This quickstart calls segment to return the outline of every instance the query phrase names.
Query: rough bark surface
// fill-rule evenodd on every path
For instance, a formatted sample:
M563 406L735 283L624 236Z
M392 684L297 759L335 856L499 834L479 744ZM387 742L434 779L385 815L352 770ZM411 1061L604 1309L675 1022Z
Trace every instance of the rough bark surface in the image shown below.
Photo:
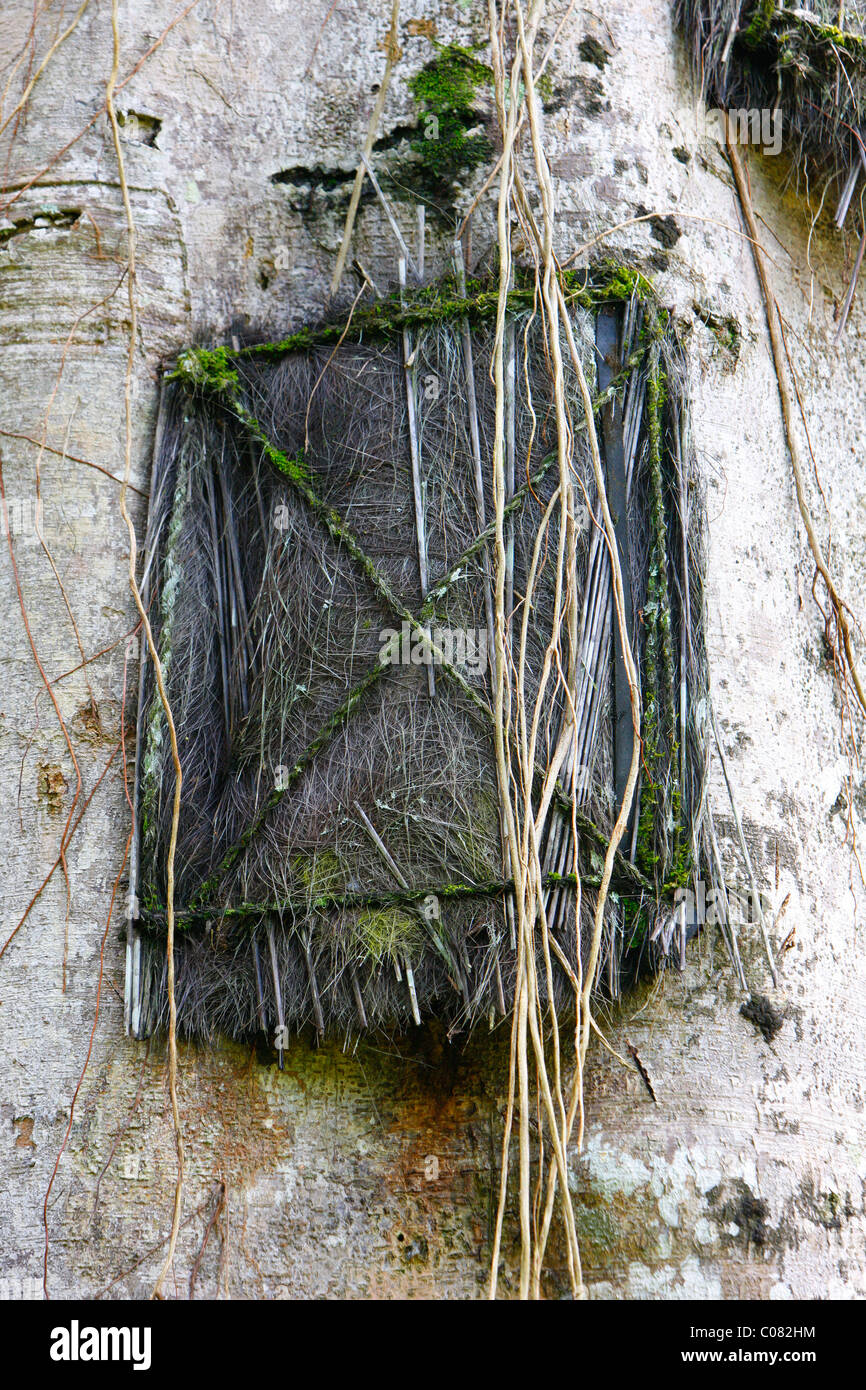
M777 904L792 894L777 940L796 929L774 1001L787 1019L770 1045L738 1011L742 1000L711 931L691 948L687 968L631 996L605 1025L615 1048L636 1045L659 1099L654 1106L638 1077L596 1048L588 1080L586 1146L572 1170L587 1282L591 1297L862 1297L866 1292L866 1125L864 1119L866 985L858 917L865 897L845 838L843 783L849 772L794 493L759 291L722 149L697 129L685 64L665 0L614 0L604 22L575 6L553 65L544 121L560 200L561 251L646 209L673 216L674 224L628 226L601 246L641 260L689 332L695 436L709 491L711 675L722 735L758 879ZM284 1073L238 1046L181 1051L181 1101L190 1170L172 1296L200 1296L477 1296L484 1290L507 1071L507 1031L461 1046L424 1029L399 1047L293 1044ZM384 63L385 4L200 0L118 95L139 251L140 338L136 374L134 484L146 491L160 367L188 342L279 332L321 311L351 186L328 175L353 170ZM123 209L105 112L63 156L48 164L99 110L112 57L108 5L92 5L37 85L8 156L0 217L0 448L22 590L38 652L52 680L81 660L62 598L32 524L37 450L21 434L50 444L41 461L44 530L89 654L120 645L55 688L89 794L119 738L125 643L133 622L116 483L75 458L121 473L127 322ZM129 824L117 755L70 845L67 988L62 992L66 895L59 869L0 963L0 1281L7 1296L40 1295L44 1200L93 1022L101 938ZM162 1051L124 1038L122 912L109 926L100 1025L48 1211L51 1293L130 1297L149 1291L168 1229L175 1166ZM783 186L773 159L751 159L752 184L833 523L833 552L842 590L866 612L863 461L866 364L863 296L837 349L832 312L845 289L852 248L822 220L811 237L804 191ZM74 768L29 650L5 542L0 557L0 830L4 940L53 862L76 787ZM381 134L418 120L405 80L432 56L429 33L466 43L483 38L486 5L426 2L404 8L401 48ZM182 9L181 0L123 0L121 78ZM396 278L393 241L376 204L362 205L355 251L381 285ZM31 0L6 0L0 19L0 64L8 64L27 42ZM742 873L719 774L712 784L732 880ZM744 939L744 955L755 990L769 989L757 939ZM735 322L736 334L707 329L704 310ZM484 249L492 205L479 212L474 249ZM226 1209L200 1250L223 1183ZM856 783L854 825L862 827L863 792ZM410 233L413 209L397 207Z

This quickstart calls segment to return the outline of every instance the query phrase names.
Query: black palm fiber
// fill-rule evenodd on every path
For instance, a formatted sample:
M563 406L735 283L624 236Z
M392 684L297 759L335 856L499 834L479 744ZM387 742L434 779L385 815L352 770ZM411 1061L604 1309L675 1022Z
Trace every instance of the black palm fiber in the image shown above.
M805 157L821 170L845 174L866 149L866 6L857 0L842 7L842 20L838 0L810 0L808 5L784 5L775 0L675 0L676 19L688 41L694 70L708 104L728 111L779 112L782 142L799 166Z
M176 866L178 1031L189 1037L287 1035L308 1026L344 1037L365 1028L396 1033L420 1017L440 1016L453 1031L509 1014L516 969L493 757L485 579L491 546L477 544L480 524L460 324L444 319L417 329L412 370L429 575L427 608L420 588L406 378L399 342L372 339L291 352L226 354L225 382L167 382L152 485L147 566L150 611L179 737L183 784ZM623 961L659 959L683 934L669 903L670 889L700 862L705 769L702 510L687 429L682 367L673 337L654 331L636 299L622 306L624 371L616 381L632 474L629 507L632 620L641 657L651 576L665 571L674 683L657 723L651 794L641 793L640 821L616 871L598 985L616 995ZM585 634L581 772L564 789L543 830L551 887L556 941L574 969L591 922L605 837L614 822L609 565L588 512L577 542ZM143 963L135 984L142 1035L165 1022L165 879L174 779L163 714L149 668L145 673L139 731L137 920ZM521 596L542 513L556 485L554 421L541 322L526 310L515 317L515 476L512 651L523 618ZM481 322L471 332L486 524L494 517L490 469L495 401L489 374L494 327ZM558 513L554 507L528 629L526 687L531 702L551 634ZM567 371L567 391L575 428L572 467L594 507L594 485L576 385ZM432 696L426 665L411 663L418 613L451 664L435 664ZM545 767L563 720L562 688L553 686L537 761ZM569 802L572 788L580 813L581 921L576 921ZM576 308L573 321L590 379L594 379L592 312ZM653 457L646 388L661 383L661 456ZM553 1008L573 1009L573 986L555 963ZM662 554L652 523L655 496L663 498ZM381 659L389 641L408 664Z

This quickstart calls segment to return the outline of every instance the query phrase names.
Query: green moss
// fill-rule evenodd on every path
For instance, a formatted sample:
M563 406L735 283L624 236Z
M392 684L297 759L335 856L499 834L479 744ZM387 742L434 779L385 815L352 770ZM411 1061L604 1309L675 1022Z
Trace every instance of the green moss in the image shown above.
M805 16L801 16L802 22L808 24L814 33L824 41L861 58L866 57L866 38L861 35L842 30L835 26L822 24Z
M191 348L180 354L175 371L169 374L168 379L179 379L189 386L212 389L222 392L239 386L237 370L231 365L232 361L229 349L223 346L215 349Z
M717 340L722 347L732 355L735 361L738 359L741 342L741 334L736 320L731 316L727 316L716 332Z
M672 861L665 878L662 890L663 894L672 895L678 889L687 887L692 877L695 867L690 845L678 836ZM678 830L681 817L681 807L679 803L679 788L677 788L677 803L674 808L674 813Z
M776 7L776 0L758 0L753 12L751 20L741 36L744 43L750 47L757 47L763 42L770 30Z
M345 888L346 874L335 852L330 849L323 849L309 856L299 855L294 857L291 863L292 870L304 885L310 897L315 898L333 896Z
M734 366L737 363L741 348L742 336L738 322L733 315L720 315L707 306L695 301L692 308L695 315L713 335L720 347L732 357Z
M280 472L293 480L309 482L310 478L309 468L303 456L298 456L291 458L282 451L270 446L267 451L271 460Z
M399 961L418 953L423 948L424 939L418 919L396 908L387 908L360 912L355 921L355 946L374 966L386 961Z
M263 453L280 473L301 487L307 487L310 481L309 468L303 456L291 457L271 443L257 419L242 403L235 388L230 386L223 393L227 398L227 403L239 420L260 443Z
M493 76L491 68L479 60L471 49L455 44L442 45L437 43L437 56L410 80L409 87L415 99L429 110L436 112L465 112L470 110L480 85L492 83Z
M842 29L835 25L823 22L820 16L778 8L776 0L758 0L749 23L738 37L749 48L758 48L771 36L781 44L778 61L802 67L805 46L814 65L819 66L824 62L835 67L836 59L831 49L841 50L856 58L866 59L866 38L862 35Z
M409 81L409 88L420 109L422 133L411 145L417 158L416 183L418 173L436 202L451 202L456 182L470 174L490 157L492 149L488 136L477 128L483 118L475 107L479 88L492 82L492 70L479 60L471 50L455 44L437 45L437 56Z
M583 61L594 65L600 70L604 69L609 59L609 55L600 42L592 36L586 36L581 42L578 48L578 53Z
M535 85L536 90L545 108L554 100L555 94L553 82L549 70L545 70L537 79Z
M653 293L651 283L637 270L607 257L593 268L591 276L586 271L572 270L563 272L563 282L567 296L587 308L595 308L601 303L614 301L623 302L630 300L635 293L642 302L649 300Z

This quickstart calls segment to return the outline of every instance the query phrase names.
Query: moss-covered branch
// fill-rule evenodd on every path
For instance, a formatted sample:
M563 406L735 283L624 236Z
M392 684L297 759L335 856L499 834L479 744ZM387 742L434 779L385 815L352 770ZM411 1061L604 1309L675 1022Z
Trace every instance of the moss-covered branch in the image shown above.
M195 347L182 352L168 379L178 379L192 387L210 388L219 392L240 386L236 364L249 360L266 362L342 341L348 345L372 339L399 340L405 329L418 329L467 319L473 327L495 320L499 306L499 289L476 278L467 282L467 294L461 294L455 281L447 277L432 286L425 287L401 300L397 294L355 309L350 321L344 320L303 327L281 340L250 345L235 351L224 346L215 348ZM608 259L589 271L565 271L563 276L568 304L592 310L603 303L626 300L636 293L641 300L652 294L651 284L639 272ZM536 292L533 284L518 285L507 294L506 311L513 316L536 309Z
M434 897L442 903L473 898L495 898L513 894L514 880L497 878L474 882L451 882L431 884L415 888L346 893L325 893L314 896L299 895L273 902L245 902L230 906L201 902L175 910L179 929L186 929L197 923L215 920L238 920L272 914L301 919L313 912L346 911L380 907L409 907L422 905L426 899ZM542 880L543 888L576 888L576 875L550 872ZM157 930L165 924L165 909L153 906L142 911L141 920L146 927ZM620 899L632 895L638 900L642 894L635 891L628 876L618 882ZM597 889L601 881L598 874L581 874L580 881L582 889Z

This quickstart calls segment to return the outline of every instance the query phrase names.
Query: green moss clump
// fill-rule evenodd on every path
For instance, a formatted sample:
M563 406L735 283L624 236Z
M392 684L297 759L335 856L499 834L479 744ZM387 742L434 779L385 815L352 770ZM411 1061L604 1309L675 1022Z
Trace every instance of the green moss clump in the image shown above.
M649 302L653 294L651 282L640 272L611 258L607 258L592 267L591 273L584 270L567 270L562 273L562 280L567 299L587 309L596 309L601 303L626 302L636 295L641 302Z
M309 482L311 477L309 469L305 459L301 456L290 458L282 451L272 448L268 451L271 460L280 472L294 481Z
M714 332L720 347L724 347L731 355L735 362L740 356L740 345L741 341L740 326L731 313L728 315Z
M452 44L440 46L436 57L410 80L409 88L421 111L422 134L410 145L419 162L423 181L436 201L450 203L457 180L471 173L491 156L492 146L486 134L476 129L482 118L475 105L479 88L492 82L492 70L465 47Z
M169 374L168 379L179 379L189 386L206 388L222 392L239 387L238 371L231 365L230 349L223 347L209 350L202 348L190 348L180 354L175 371Z
M581 59L596 66L599 70L603 70L609 60L609 55L600 42L593 37L588 35L581 42L578 48L578 52Z
M228 398L228 404L240 421L261 444L263 453L281 474L300 486L308 486L311 480L309 467L303 456L290 457L271 443L255 416L243 405L236 390L231 386L223 392Z
M802 66L804 53L798 51L802 45L811 45L811 59L817 65L820 61L819 45L840 49L862 60L866 54L866 39L863 35L842 29L835 25L823 22L818 14L780 10L775 0L757 0L750 22L739 36L745 47L758 48L771 36L780 42L786 41L786 46L779 52L779 62ZM829 62L834 63L832 52L822 56ZM777 15L781 24L774 25Z
M438 45L438 55L410 80L409 86L414 97L431 112L470 113L479 85L492 82L492 71L489 66L480 61L470 49L456 44Z
M547 108L555 97L554 85L549 71L545 69L536 80L535 87L544 107Z
M742 33L743 42L750 47L757 47L764 41L770 29L776 8L776 0L758 0L748 26Z
M345 890L346 874L335 852L330 849L323 849L308 856L299 854L291 861L291 868L303 884L310 898L314 900L329 898Z
M423 948L424 940L418 919L397 908L387 907L359 912L355 922L355 940L358 951L374 965L378 966L384 961L401 961L419 952Z
M694 862L690 845L680 840L677 844L676 851L662 888L663 894L671 895L678 889L687 887L694 872ZM680 818L680 806L678 800L675 810L678 822Z
M821 24L804 16L803 22L808 23L817 36L829 44L833 45L861 58L866 57L866 38L858 34L842 30L835 26Z
M738 360L741 348L741 332L737 320L731 315L721 316L713 314L710 310L697 311L705 325L712 333L720 347L729 354L735 366Z
M630 298L640 287L643 277L636 271L623 265L613 262L606 262L606 267L610 272L610 277L606 287L606 291L611 299L625 300Z

